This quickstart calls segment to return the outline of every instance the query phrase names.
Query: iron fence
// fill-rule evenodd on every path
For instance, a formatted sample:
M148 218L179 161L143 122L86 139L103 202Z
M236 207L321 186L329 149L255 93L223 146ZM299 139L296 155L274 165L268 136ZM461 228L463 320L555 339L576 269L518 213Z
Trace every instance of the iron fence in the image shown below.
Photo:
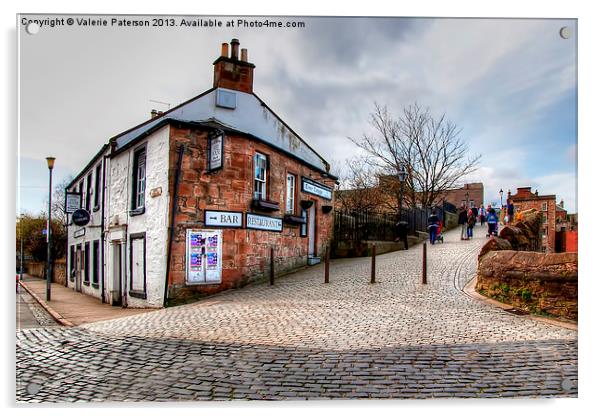
M419 208L403 208L401 214L387 213L381 213L369 211L350 211L334 210L334 241L359 241L363 240L392 241L398 237L394 226L401 220L407 222L408 234L412 235L419 231L427 232L427 220L431 213L431 209ZM441 220L444 220L444 212L442 207L435 207L436 213Z

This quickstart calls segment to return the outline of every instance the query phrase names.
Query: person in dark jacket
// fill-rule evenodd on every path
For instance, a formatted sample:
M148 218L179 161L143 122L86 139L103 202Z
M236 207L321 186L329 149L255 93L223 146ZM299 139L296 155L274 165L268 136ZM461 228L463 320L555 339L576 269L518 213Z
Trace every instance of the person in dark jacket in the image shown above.
M434 245L436 240L438 227L439 227L439 219L437 215L435 210L432 210L431 215L428 217L427 222L429 232L430 242L433 246Z
M511 199L508 199L507 204L507 209L508 223L510 223L510 225L513 221L514 215L514 207L513 203Z
M399 241L403 242L405 250L408 250L408 241L407 237L408 233L408 222L402 220L402 221L397 222L395 225L395 232L397 237L395 239L396 242L400 242Z
M459 213L458 222L460 226L461 224L461 240L466 240L467 238L466 234L468 217L467 211L465 206L462 206L460 211Z
M487 215L488 232L487 236L489 237L494 235L498 223L498 219L494 209L493 208L489 208Z

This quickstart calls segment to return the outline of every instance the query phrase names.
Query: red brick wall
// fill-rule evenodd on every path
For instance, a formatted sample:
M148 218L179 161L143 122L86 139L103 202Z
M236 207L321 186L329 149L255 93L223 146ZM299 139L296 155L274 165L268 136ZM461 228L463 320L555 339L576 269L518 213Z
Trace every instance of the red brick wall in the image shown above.
M223 229L222 283L218 285L186 286L185 253L186 228L203 228L204 209L250 212L277 217L284 216L286 191L286 172L297 174L296 216L301 214L299 203L302 199L312 199L316 205L316 246L318 255L322 255L329 240L332 224L332 214L324 214L320 208L324 205L332 205L334 201L329 201L300 192L302 175L333 188L333 180L323 180L318 172L273 149L267 145L238 136L226 136L224 142L224 168L214 173L206 173L207 148L207 132L188 128L177 128L172 126L170 130L170 193L173 188L179 146L185 143L186 149L183 156L178 199L178 205L170 271L170 298L184 298L202 293L207 294L240 286L269 274L269 257L270 247L274 248L276 275L307 265L308 238L299 237L300 227L284 224L283 233L246 229ZM253 157L256 151L267 155L269 159L268 187L269 199L280 203L280 211L269 213L254 210L250 207L253 195Z
M578 252L578 231L566 231L566 252Z

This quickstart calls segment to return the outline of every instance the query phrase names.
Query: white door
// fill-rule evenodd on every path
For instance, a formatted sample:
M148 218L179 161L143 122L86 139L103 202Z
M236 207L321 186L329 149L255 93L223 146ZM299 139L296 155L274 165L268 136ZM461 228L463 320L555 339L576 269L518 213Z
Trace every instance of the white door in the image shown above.
M315 202L308 210L308 245L309 243L308 252L308 256L312 258L315 254Z

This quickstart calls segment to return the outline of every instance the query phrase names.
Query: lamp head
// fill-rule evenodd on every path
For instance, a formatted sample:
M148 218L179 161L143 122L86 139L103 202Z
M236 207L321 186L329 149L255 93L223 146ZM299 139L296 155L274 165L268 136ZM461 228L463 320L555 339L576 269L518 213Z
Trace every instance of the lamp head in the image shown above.
M56 157L47 157L46 159L47 161L48 169L51 170L53 169Z

